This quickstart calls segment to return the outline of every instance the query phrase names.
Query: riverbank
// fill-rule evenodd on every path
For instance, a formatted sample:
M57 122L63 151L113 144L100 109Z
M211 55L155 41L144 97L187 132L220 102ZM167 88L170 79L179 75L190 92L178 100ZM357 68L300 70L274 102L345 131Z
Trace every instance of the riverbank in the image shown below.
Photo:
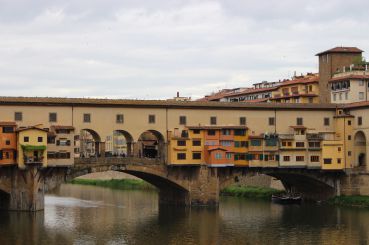
M243 187L239 186L231 186L226 188L221 191L221 195L228 196L232 196L249 198L266 199L264 200L270 199L273 194L277 194L282 193L285 191L278 190L271 188L264 187L244 186Z
M148 183L141 180L131 179L112 179L108 180L90 179L85 179L77 178L79 179L75 179L70 182L72 184L89 185L93 185L97 186L110 188L114 189L129 190L155 190L155 187Z
M362 196L356 195L358 196L341 196L335 197L329 200L328 203L341 206L355 207L368 208L369 208L369 196Z

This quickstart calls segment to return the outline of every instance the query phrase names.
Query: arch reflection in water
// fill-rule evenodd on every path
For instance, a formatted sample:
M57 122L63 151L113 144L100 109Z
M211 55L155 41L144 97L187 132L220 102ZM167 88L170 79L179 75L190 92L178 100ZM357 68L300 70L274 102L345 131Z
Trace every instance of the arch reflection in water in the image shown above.
M0 244L71 244L75 243L84 244L288 244L302 242L309 244L366 244L368 240L369 228L369 210L339 208L332 206L303 205L299 206L282 206L264 202L228 197L221 198L220 207L215 209L201 208L177 208L165 206L158 206L158 196L156 192L150 191L123 191L89 186L63 185L57 192L46 197L46 206L44 212L39 212L34 215L27 213L0 213Z

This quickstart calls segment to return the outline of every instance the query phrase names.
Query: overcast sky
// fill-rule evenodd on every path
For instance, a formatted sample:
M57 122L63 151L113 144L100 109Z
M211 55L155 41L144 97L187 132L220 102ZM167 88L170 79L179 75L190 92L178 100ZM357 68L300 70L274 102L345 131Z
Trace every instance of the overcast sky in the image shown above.
M274 81L292 76L295 70L297 73L318 72L316 53L337 46L356 46L369 52L369 24L368 17L369 1L311 0L307 1L287 0L252 1L242 0L195 1L173 0L55 0L21 0L0 1L0 72L1 96L105 97L110 98L164 99L173 97L178 90L182 95L196 98L223 88L244 87L263 80Z

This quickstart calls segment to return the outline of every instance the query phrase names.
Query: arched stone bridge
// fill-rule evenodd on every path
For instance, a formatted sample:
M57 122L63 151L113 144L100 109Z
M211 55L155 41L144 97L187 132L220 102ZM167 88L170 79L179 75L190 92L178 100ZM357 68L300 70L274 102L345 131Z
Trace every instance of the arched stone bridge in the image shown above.
M248 168L242 167L214 168L206 166L168 166L162 160L156 159L127 157L123 158L81 158L75 159L74 167L44 168L29 166L24 170L20 170L16 166L2 167L0 179L0 205L2 209L35 211L44 209L44 192L64 182L89 173L112 170L127 173L142 179L157 187L159 191L159 204L188 205L217 205L219 201L219 194L221 189L236 182L242 176L253 176L257 174L266 174L281 180L286 188L301 193L306 199L323 200L341 194L359 194L362 189L362 175L304 169Z

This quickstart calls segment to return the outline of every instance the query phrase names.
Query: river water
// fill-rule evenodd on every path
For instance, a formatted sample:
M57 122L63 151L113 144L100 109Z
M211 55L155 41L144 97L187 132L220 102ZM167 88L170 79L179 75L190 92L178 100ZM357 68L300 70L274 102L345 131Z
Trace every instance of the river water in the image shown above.
M241 198L227 197L222 197L219 208L180 208L158 207L158 194L153 191L124 191L92 186L88 186L64 184L55 193L47 195L45 199L45 211L35 213L9 212L0 212L0 244L64 244L195 244L346 244L367 244L369 235L369 209L344 208L322 205L305 204L300 206L283 206L263 201L255 201Z

